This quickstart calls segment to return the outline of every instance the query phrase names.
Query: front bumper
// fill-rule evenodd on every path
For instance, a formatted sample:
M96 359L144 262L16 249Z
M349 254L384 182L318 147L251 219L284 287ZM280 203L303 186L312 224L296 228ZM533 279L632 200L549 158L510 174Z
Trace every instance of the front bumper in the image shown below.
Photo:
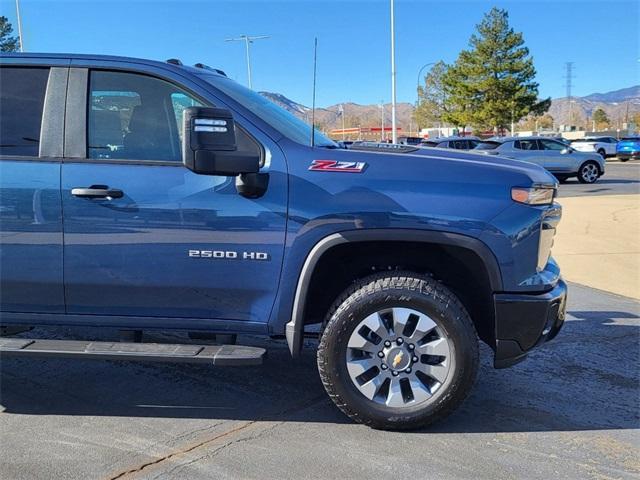
M565 320L567 289L566 283L561 278L551 291L540 294L513 294L503 293L494 295L494 299L496 334L496 343L494 363L495 368L505 368L515 364L524 359L529 351L538 345L554 338L561 328Z

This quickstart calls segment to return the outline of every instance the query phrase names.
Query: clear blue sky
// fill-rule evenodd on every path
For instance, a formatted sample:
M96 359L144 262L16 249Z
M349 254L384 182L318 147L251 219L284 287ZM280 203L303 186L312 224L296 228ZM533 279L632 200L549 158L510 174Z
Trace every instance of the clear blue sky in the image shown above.
M230 77L246 84L246 71L243 44L225 43L224 38L241 34L269 34L272 38L255 43L252 50L253 84L255 89L282 93L295 101L311 105L313 37L317 35L319 43L317 104L322 107L348 100L364 104L390 100L389 47L389 0L337 1L148 1L140 0L110 1L20 0L26 49L32 51L115 54L164 60L176 56L186 63L202 62L225 70ZM425 63L440 60L452 62L466 45L482 15L494 5L508 9L512 26L523 33L534 59L542 96L564 97L564 61L575 61L574 95L585 95L639 84L639 1L500 1L396 0L396 45L398 101L414 101L418 70ZM0 0L0 14L8 16L15 28L15 0Z

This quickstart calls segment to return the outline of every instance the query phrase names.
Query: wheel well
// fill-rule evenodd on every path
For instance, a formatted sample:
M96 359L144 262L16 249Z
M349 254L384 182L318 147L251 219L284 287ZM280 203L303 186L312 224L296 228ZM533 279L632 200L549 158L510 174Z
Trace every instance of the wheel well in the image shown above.
M431 276L440 281L457 295L469 313L481 339L489 345L494 346L495 338L495 329L491 282L485 265L480 256L470 249L456 246L435 243L390 241L340 243L326 251L319 260L312 274L303 315L306 324L320 323L337 297L355 281L373 273L388 270L408 270Z

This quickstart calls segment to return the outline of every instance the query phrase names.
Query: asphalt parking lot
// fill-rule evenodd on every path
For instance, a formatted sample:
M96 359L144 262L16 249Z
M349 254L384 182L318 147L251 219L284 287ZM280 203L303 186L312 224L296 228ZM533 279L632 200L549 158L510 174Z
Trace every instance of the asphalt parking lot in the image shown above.
M264 366L234 369L172 364L143 364L122 362L4 359L0 371L0 439L1 445L0 470L3 479L97 478L193 479L218 478L541 478L637 478L640 473L640 415L638 399L640 395L640 302L571 284L568 321L558 338L535 352L525 362L507 370L493 370L488 349L483 349L483 362L476 389L464 405L447 420L421 432L405 433L376 431L350 422L332 405L320 384L311 347L299 363L292 362L283 341L268 340L269 356ZM245 341L262 346L266 341L245 337ZM58 336L69 337L65 330L58 330Z
M567 179L567 183L561 185L559 191L559 197L574 197L600 195L612 195L635 194L640 193L640 161L633 160L627 162L623 162L607 160L605 167L605 175L598 179L597 183L590 185L586 185L580 184L576 178Z

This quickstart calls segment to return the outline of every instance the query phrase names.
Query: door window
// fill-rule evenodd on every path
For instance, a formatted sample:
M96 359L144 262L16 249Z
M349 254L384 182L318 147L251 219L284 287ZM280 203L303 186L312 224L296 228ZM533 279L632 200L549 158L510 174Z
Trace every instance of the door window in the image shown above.
M516 140L514 143L514 148L522 150L529 150L527 151L535 150L539 150L536 140Z
M555 141L551 140L544 140L539 140L539 141L542 145L543 150L561 151L567 148L567 146Z
M49 72L49 68L15 67L2 67L0 73L0 154L16 156L38 156L43 109Z
M182 115L185 108L191 106L202 106L200 102L176 86L160 79L133 73L102 71L91 71L90 80L88 115L88 157L95 159L112 159L181 161Z

